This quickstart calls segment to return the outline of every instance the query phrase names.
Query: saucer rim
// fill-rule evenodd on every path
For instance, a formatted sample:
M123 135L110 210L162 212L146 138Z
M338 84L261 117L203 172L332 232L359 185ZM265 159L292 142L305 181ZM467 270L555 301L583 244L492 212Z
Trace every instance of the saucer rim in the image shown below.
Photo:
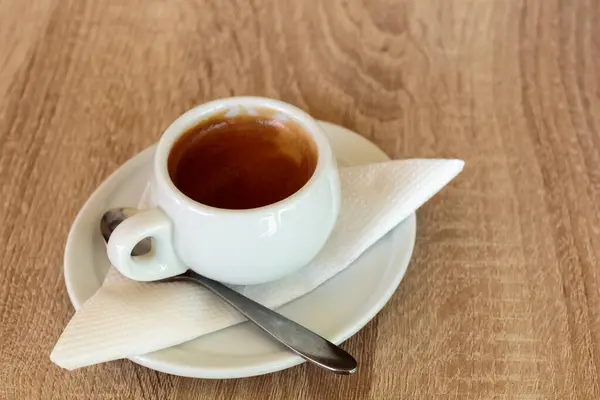
M283 359L237 368L233 375L230 367L220 367L216 366L209 368L177 364L163 360L157 360L152 357L153 352L148 354L127 358L133 362L145 367L161 372L184 377L211 379L231 379L262 375L275 372L295 366L305 362L301 357L291 354ZM108 192L113 193L127 177L127 172L133 173L146 162L147 153L156 151L156 144L154 144L134 155L112 173L93 191L79 211L70 228L65 247L63 272L68 295L71 302L77 311L87 299L80 299L76 292L76 280L71 276L68 260L73 247L74 233L86 228L80 227L84 218L96 204L101 193ZM327 339L338 345L354 335L359 331L377 315L388 302L397 289L405 274L414 250L416 239L416 216L413 211L401 224L408 224L408 233L411 239L407 251L402 254L396 253L394 263L398 266L392 280L388 284L385 291L380 293L376 302L349 329L342 331L338 337ZM349 134L361 146L367 146L381 155L382 161L391 159L377 145L355 132L341 126L323 121L319 121L326 133L331 129L343 130L345 134ZM397 227L389 233L396 231Z

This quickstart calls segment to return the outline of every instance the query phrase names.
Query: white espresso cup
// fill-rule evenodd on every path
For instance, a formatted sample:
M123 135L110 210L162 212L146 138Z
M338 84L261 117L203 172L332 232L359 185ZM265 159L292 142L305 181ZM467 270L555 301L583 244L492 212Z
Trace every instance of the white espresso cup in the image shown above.
M196 107L183 114L168 127L159 140L153 162L153 177L150 183L151 199L156 208L145 210L125 220L113 232L108 243L108 255L112 265L128 278L140 281L153 281L178 275L189 269L212 279L230 284L258 284L278 279L306 265L322 248L330 235L338 215L340 206L340 186L336 161L329 143L318 123L303 111L293 106L276 100L256 97L235 97L213 101ZM312 175L302 187L287 198L261 207L246 209L224 209L199 203L184 194L175 186L168 169L168 161L171 150L178 139L192 128L217 116L235 117L265 113L280 122L293 124L312 140L317 153L316 166ZM152 253L132 258L131 253L135 245L145 238L152 238Z

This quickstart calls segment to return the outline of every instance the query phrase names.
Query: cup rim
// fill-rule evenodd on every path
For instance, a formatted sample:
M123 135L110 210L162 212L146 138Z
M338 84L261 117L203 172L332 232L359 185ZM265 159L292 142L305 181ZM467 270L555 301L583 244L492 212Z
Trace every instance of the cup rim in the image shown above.
M213 100L194 107L182 114L169 125L159 139L154 159L155 178L161 186L159 190L166 189L187 207L200 212L235 214L246 214L256 212L270 211L274 209L284 208L288 205L307 195L310 189L314 184L325 172L327 165L335 164L333 154L329 142L322 129L312 117L297 107L276 99L252 96L237 96ZM291 195L277 202L259 207L244 209L231 209L214 207L196 201L186 195L176 187L171 178L168 169L168 158L171 150L176 141L190 128L213 115L218 114L236 107L245 107L271 110L283 114L297 124L312 138L317 150L317 163L312 175L304 185Z

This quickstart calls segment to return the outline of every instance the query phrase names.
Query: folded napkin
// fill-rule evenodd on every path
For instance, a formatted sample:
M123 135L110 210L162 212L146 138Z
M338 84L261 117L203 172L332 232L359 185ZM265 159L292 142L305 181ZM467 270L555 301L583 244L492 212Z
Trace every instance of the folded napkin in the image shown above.
M156 283L142 283L129 280L111 267L102 287L76 311L51 353L51 360L60 366L70 370L98 363L140 355L173 346L244 321L244 317L202 287L188 282ZM311 263L300 270L277 281L264 284L233 287L239 292L270 308L276 308L313 290L351 264L367 249L439 191L463 169L463 162L459 160L413 159L350 167L341 169L342 205L338 221L326 245Z

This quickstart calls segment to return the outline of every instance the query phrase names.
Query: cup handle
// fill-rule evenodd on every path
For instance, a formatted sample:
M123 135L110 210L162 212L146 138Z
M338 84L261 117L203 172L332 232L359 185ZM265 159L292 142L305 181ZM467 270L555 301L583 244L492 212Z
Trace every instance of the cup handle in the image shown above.
M108 256L113 266L128 278L139 281L154 281L182 274L188 269L176 254L173 245L173 227L170 219L161 209L155 208L138 213L128 218L118 225L111 235L107 245ZM152 250L147 254L140 256L133 257L131 253L134 247L145 238L152 238Z

